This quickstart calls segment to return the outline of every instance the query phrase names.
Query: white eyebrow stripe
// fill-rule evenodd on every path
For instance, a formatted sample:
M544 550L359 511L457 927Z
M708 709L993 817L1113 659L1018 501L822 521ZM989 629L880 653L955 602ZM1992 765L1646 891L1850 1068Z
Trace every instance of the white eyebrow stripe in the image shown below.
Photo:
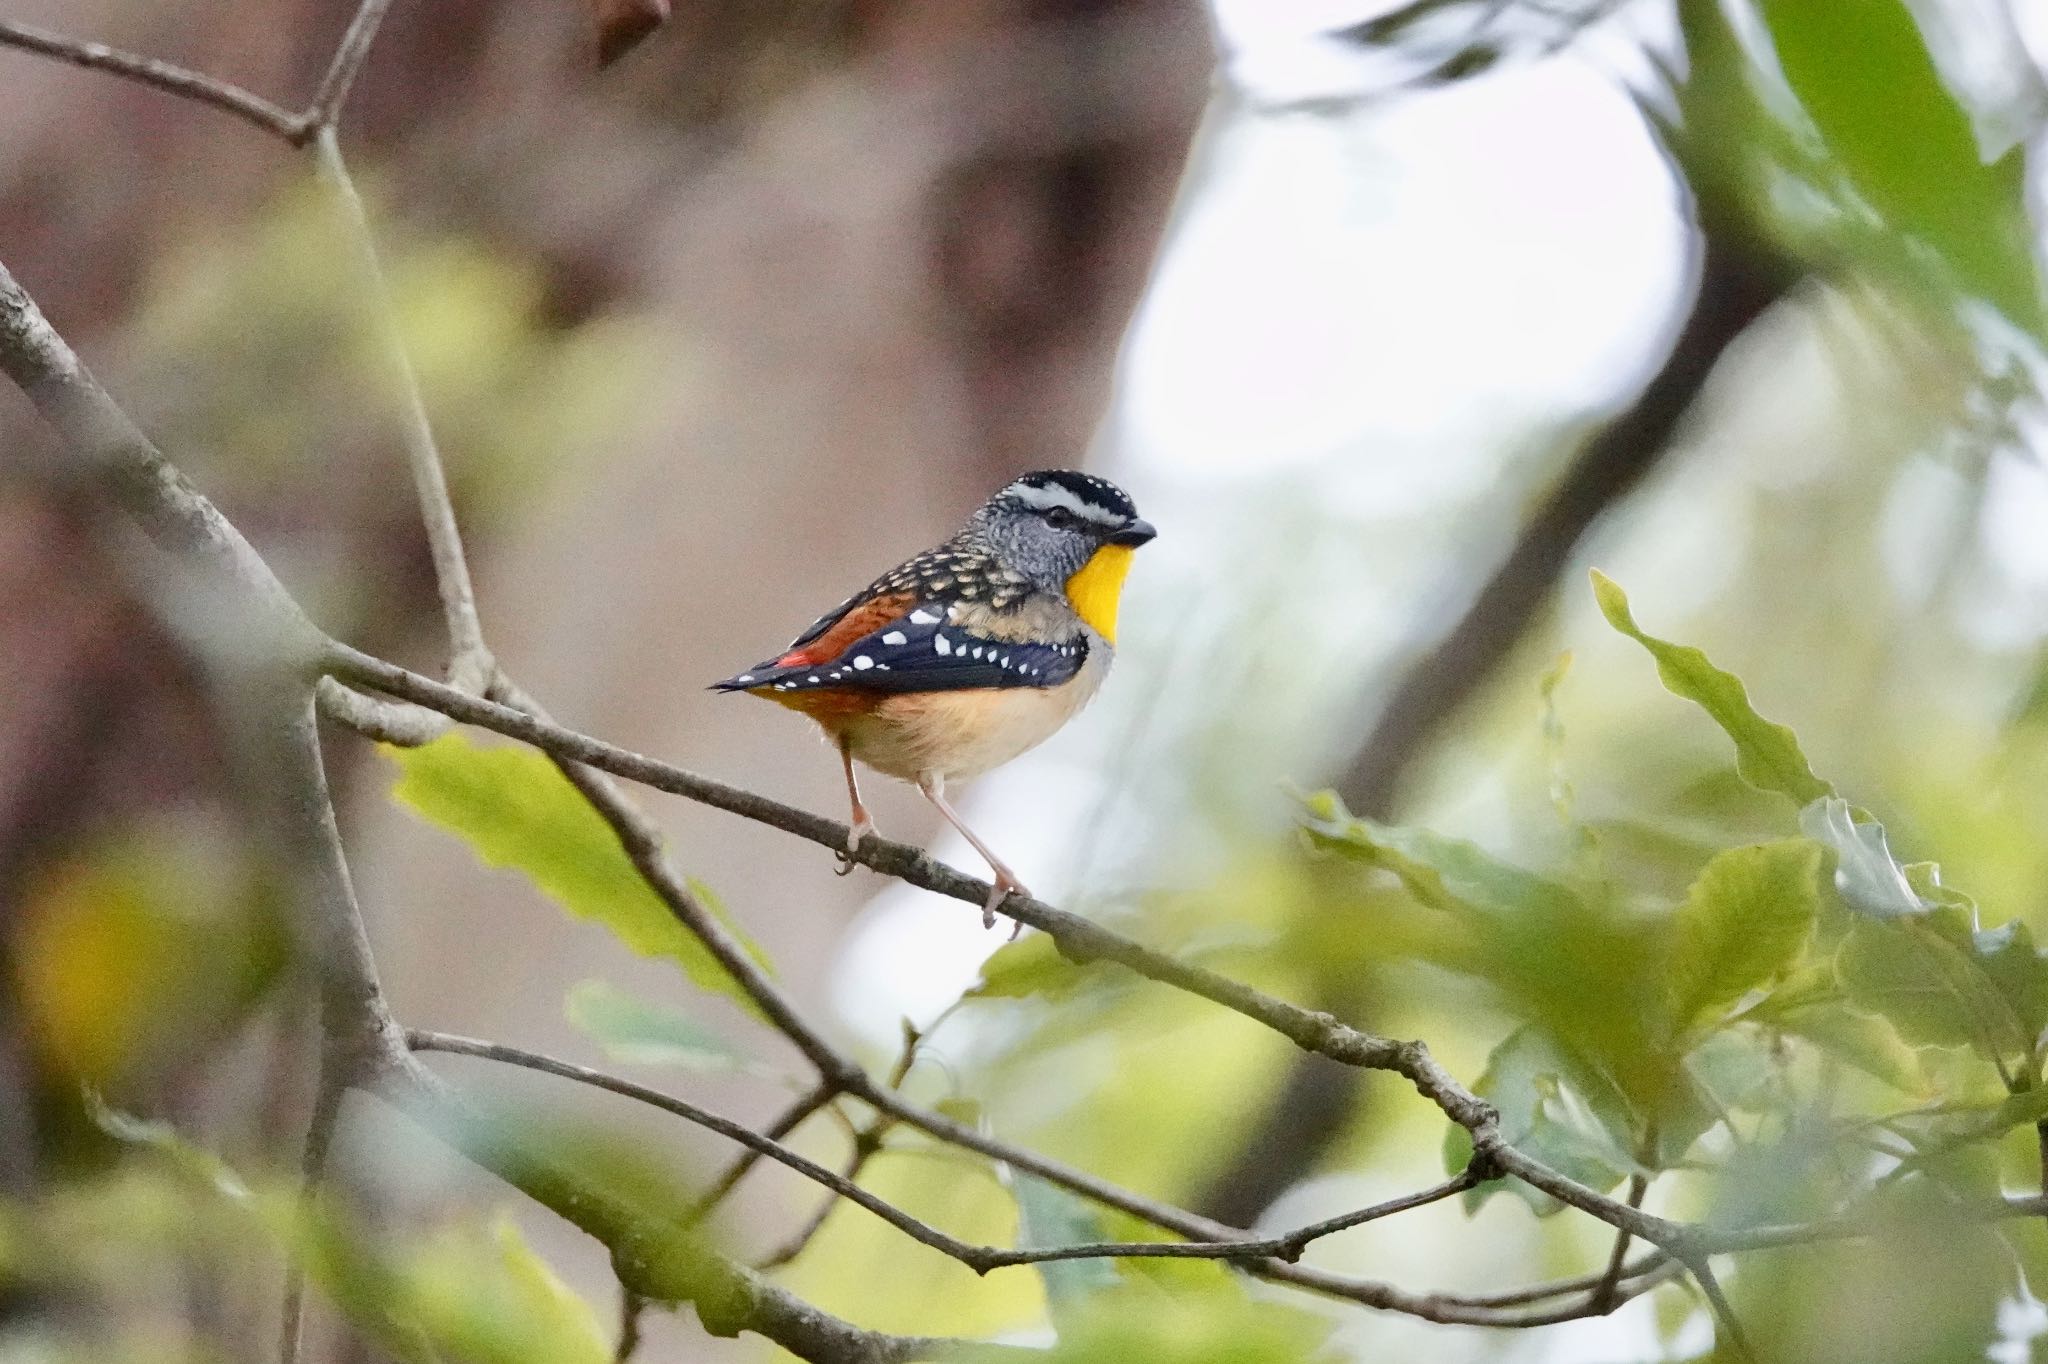
M1042 511L1056 507L1063 508L1084 519L1108 526L1117 527L1125 523L1126 518L1097 504L1084 500L1063 485L1056 484L1041 486L1020 482L1011 485L1004 493L1028 506Z

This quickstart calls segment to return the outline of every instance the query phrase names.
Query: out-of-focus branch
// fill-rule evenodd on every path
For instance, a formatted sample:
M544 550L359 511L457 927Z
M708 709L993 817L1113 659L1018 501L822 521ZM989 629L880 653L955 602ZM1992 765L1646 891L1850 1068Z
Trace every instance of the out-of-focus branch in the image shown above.
M1671 449L1682 421L1728 347L1795 284L1799 272L1784 256L1768 249L1713 205L1701 203L1694 266L1698 278L1693 301L1672 335L1663 361L1635 399L1590 439L1541 502L1447 632L1403 669L1353 760L1335 784L1348 807L1372 818L1391 819L1402 779L1453 716L1485 685L1550 599L1583 538L1597 520L1629 494ZM1311 1058L1297 1058L1268 1111L1197 1204L1222 1220L1247 1223L1308 1174L1349 1123L1358 1095L1355 1077ZM1320 1002L1325 1008L1344 1009L1341 984L1332 984Z
M1192 1258L1246 1260L1271 1257L1292 1263L1315 1240L1455 1195L1480 1182L1476 1167L1423 1191L1310 1224L1278 1236L1205 1242L1112 1242L1030 1249L1007 1249L966 1243L884 1201L848 1178L738 1123L651 1088L594 1069L510 1045L421 1030L407 1030L407 1042L414 1051L444 1052L495 1061L558 1076L647 1104L740 1143L793 1170L842 1198L870 1211L919 1242L944 1253L982 1274L1001 1267L1090 1258Z
M484 638L473 585L447 486L444 468L414 366L398 329L396 309L378 256L371 225L330 123L320 128L312 143L318 174L333 196L349 234L364 283L361 308L376 337L402 408L399 426L429 547L450 645L449 683L464 690L481 693L493 677L494 664ZM372 2L363 13L381 12L382 4ZM337 88L345 94L348 79L342 77Z
M268 134L292 141L302 135L304 119L237 85L157 59L130 53L100 43L80 40L10 20L0 20L0 43L85 68L107 72L170 94L217 108L254 125Z
M362 0L337 46L313 98L301 119L300 141L310 140L335 126L388 10L391 0Z

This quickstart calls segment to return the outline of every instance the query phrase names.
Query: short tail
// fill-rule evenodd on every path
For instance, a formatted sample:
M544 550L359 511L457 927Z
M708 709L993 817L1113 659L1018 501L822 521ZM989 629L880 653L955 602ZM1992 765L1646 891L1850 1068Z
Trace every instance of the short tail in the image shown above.
M748 671L710 684L708 690L727 693L751 691L768 685L793 670L779 667L772 663L763 663Z

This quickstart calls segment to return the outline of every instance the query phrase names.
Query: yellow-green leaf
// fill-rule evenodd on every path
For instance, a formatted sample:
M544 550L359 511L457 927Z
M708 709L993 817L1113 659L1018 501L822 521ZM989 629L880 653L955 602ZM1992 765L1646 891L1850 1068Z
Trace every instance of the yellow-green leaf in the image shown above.
M637 872L613 831L551 761L534 750L509 746L479 747L457 732L416 748L383 750L401 769L392 796L421 817L463 839L487 866L516 869L574 916L602 924L637 954L674 961L694 983L752 1006L740 988L699 939L677 919ZM693 880L689 888L736 936L739 932L710 893ZM758 948L747 941L749 953L765 962Z
M1751 785L1788 796L1802 807L1833 792L1833 786L1814 775L1791 728L1767 720L1753 708L1741 680L1713 664L1702 651L1648 635L1635 623L1624 589L1596 569L1591 574L1595 598L1610 626L1640 643L1656 662L1660 678L1668 690L1699 705L1728 735L1737 749L1737 771Z
M1818 874L1824 853L1810 840L1801 838L1728 849L1712 859L1693 883L1675 917L1672 957L1668 978L1675 1020L1681 1030L1731 1004L1748 992L1766 984L1795 961L1812 930L1818 907Z
M678 1009L648 1001L601 980L585 980L572 987L565 1001L565 1016L575 1027L600 1044L610 1060L624 1063L680 1066L689 1069L730 1071L755 1069L754 1063L725 1038Z

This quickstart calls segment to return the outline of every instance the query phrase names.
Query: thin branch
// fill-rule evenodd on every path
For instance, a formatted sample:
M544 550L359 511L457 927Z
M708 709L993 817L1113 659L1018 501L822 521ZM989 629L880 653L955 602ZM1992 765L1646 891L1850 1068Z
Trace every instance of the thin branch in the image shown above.
M106 72L177 97L189 99L232 114L269 134L291 141L301 136L301 117L242 87L171 63L123 51L102 43L80 40L10 20L0 20L0 43L85 68Z
M762 1134L777 1142L784 1140L813 1115L830 1104L839 1092L836 1086L825 1084L816 1087L794 1101ZM698 1216L705 1215L723 1201L763 1157L763 1152L749 1147L708 1187L696 1210Z
M335 125L389 7L390 0L363 0L339 44L310 105L302 117L302 127L296 140L303 142L330 131Z
M722 921L710 913L666 859L660 829L624 795L605 773L605 763L581 763L577 754L536 744L557 761L557 765L611 827L636 869L677 920L694 933L778 1031L792 1042L823 1078L846 1092L859 1092L869 1084L865 1071L841 1053L802 1014ZM490 695L510 703L511 708L489 701L471 701L491 713L516 717L514 722L559 730L535 701L501 672L492 684Z
M345 1060L324 1044L302 1158L300 1199L302 1210L309 1210L316 1203L325 1178L328 1156L350 1080ZM297 1364L302 1349L305 1267L303 1260L295 1256L288 1262L281 1310L278 1358L281 1364ZM323 1020L323 1039L336 1035L339 1030Z
M328 677L321 677L316 685L316 696L321 715L374 741L402 747L418 747L448 732L453 726L448 717L412 704L364 694L347 687Z
M1629 1233L1625 1230L1617 1232L1604 1274L1591 1293L1592 1303L1604 1311L1612 1308L1623 1271L1625 1259L1632 1239ZM1640 1208L1646 1195L1649 1182L1647 1173L1638 1172L1630 1176L1627 1198L1628 1206Z
M880 1114L865 1126L850 1131L850 1150L841 1171L842 1177L856 1183L872 1159L883 1150L887 1134L895 1124L888 1114ZM763 1272L787 1265L799 1257L820 1232L836 1206L836 1199L824 1199L808 1221L755 1266ZM903 1046L885 1081L889 1091L898 1093L916 1061L919 1047L925 1035L905 1021Z
M839 1203L833 1197L822 1200L808 1219L778 1247L755 1263L756 1270L766 1272L786 1266L801 1256L819 1233ZM869 1162L884 1148L883 1135L890 1123L879 1119L854 1135L849 1154L840 1171L840 1176L849 1182L857 1183Z
M348 232L364 284L365 312L386 362L391 384L401 403L400 430L430 551L450 644L449 683L462 690L481 694L496 671L484 639L473 586L449 494L443 465L415 369L398 328L396 310L375 244L367 212L343 158L332 123L319 126L312 145L320 178L333 194ZM350 31L351 38L361 32L364 51L385 0L368 0ZM344 69L340 56L334 70ZM346 93L346 76L339 89Z
M1687 1268L1705 1295L1717 1321L1739 1358L1754 1361L1758 1358L1732 1306L1722 1289L1706 1257L1687 1263Z
M926 1246L936 1249L982 1274L1003 1267L1072 1259L1107 1258L1297 1259L1311 1242L1346 1229L1453 1196L1478 1183L1478 1173L1470 1169L1432 1188L1308 1225L1279 1236L1215 1242L1109 1242L1040 1249L1007 1249L966 1243L881 1199L844 1176L740 1124L649 1087L584 1066L514 1046L410 1028L405 1037L413 1050L465 1055L543 1072L636 1100L737 1141L875 1214Z
M643 1085L553 1057L502 1044L421 1030L408 1030L407 1041L414 1050L467 1055L552 1074L639 1101L717 1133L791 1169L875 1214L912 1238L983 1272L1001 1262L989 1259L1001 1252L960 1241L840 1176L836 1172L741 1124Z
M1590 1293L1609 1278L1606 1270L1596 1273L1547 1281L1521 1288L1488 1294L1468 1295L1460 1299L1468 1305L1505 1308ZM1682 1264L1659 1252L1653 1252L1623 1266L1615 1281L1619 1285L1653 1275L1662 1280L1683 1272Z

